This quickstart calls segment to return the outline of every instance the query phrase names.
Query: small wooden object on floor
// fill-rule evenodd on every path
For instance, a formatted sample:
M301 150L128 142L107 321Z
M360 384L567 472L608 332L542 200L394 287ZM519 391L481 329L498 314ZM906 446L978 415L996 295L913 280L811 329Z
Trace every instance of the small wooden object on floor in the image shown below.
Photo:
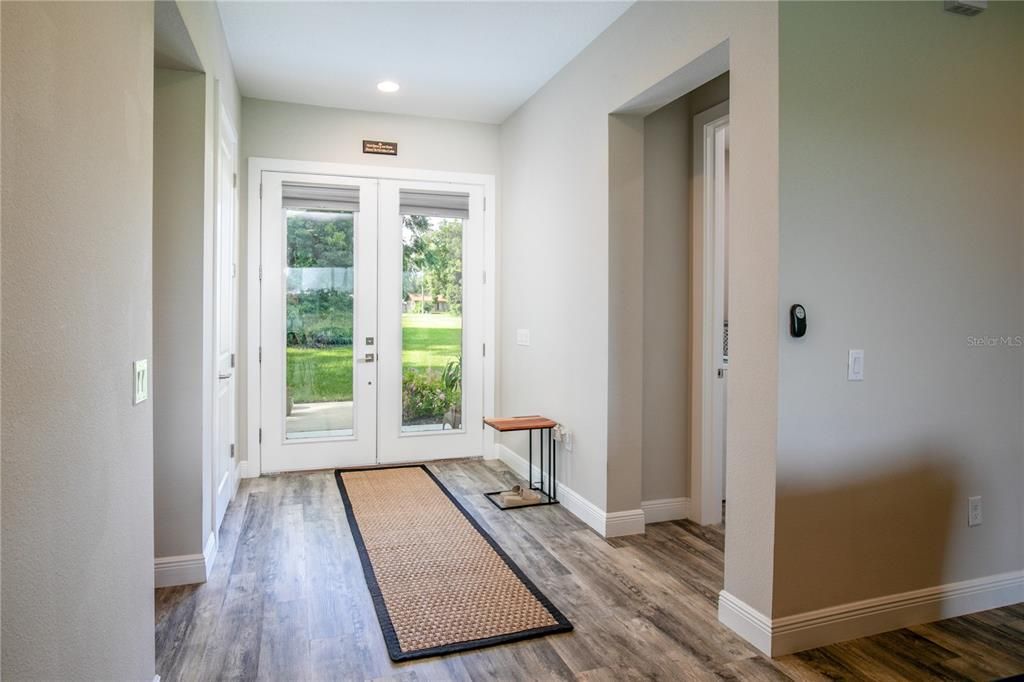
M528 490L518 491L514 490L488 492L484 495L499 508L503 510L557 504L556 463L557 450L552 430L558 425L556 421L537 415L504 418L485 418L484 423L500 432L527 431L529 441L528 480ZM533 480L533 433L536 429L539 433L539 462L541 475L539 483ZM548 440L547 455L547 471L544 465L544 438Z

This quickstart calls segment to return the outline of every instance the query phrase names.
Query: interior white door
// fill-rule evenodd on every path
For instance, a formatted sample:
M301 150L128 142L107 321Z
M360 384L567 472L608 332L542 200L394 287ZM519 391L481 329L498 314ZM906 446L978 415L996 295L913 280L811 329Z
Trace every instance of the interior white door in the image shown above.
M375 463L377 427L377 294L377 181L372 179L266 171L262 173L261 258L261 467L263 472L361 466Z
M483 191L481 186L440 183L380 180L379 332L379 421L378 462L393 463L482 455L483 437L483 314L484 251Z
M237 196L236 191L236 140L233 131L222 114L218 144L217 169L217 210L215 223L214 266L214 326L215 360L217 375L214 391L213 437L214 441L213 467L215 528L219 528L237 483L237 472L235 456L236 414L235 367L236 335L237 324L236 215Z
M713 388L713 434L714 464L713 477L716 509L720 510L726 498L726 479L725 474L726 456L728 357L728 282L727 251L728 229L728 189L727 146L728 124L713 129L713 218L714 222L713 257L713 292L714 360L717 380Z

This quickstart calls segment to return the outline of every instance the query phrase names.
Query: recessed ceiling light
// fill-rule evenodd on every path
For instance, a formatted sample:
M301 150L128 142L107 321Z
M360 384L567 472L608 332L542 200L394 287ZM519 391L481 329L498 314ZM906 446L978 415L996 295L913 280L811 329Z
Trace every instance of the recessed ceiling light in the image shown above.
M377 86L378 90L385 93L392 93L398 91L400 87L397 83L392 81L386 80L378 83Z

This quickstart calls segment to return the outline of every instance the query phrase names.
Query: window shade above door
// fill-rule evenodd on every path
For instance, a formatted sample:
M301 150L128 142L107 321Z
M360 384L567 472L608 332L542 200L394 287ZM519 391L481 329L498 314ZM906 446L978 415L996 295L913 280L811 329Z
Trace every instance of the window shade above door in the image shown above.
M420 215L434 217L456 218L469 219L469 193L459 193L437 192L418 190L408 190L402 189L400 193L400 215Z
M333 185L296 184L282 183L282 208L299 209L320 209L359 212L359 188Z

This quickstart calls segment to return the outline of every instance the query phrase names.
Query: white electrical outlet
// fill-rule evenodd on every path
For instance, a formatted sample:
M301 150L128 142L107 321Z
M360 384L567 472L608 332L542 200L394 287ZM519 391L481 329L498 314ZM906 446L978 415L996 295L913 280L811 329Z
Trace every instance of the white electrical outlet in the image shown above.
M148 399L148 386L149 382L148 375L148 362L146 359L138 360L133 363L133 405L136 405Z
M554 430L555 440L561 443L565 451L572 451L572 433L560 424Z
M525 346L530 346L530 329L516 329L516 341L518 345Z
M972 527L981 525L983 521L982 508L982 498L979 496L968 497L969 508L968 521L968 525Z

